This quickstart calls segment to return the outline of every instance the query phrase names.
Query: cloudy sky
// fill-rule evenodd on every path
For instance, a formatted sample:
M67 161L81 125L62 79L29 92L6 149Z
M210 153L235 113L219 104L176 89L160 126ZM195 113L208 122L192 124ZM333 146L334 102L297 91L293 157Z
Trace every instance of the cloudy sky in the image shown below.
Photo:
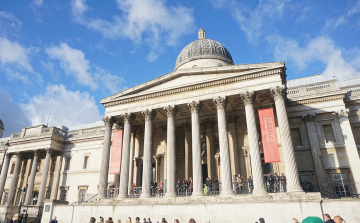
M334 74L338 80L360 77L360 1L340 0L328 1L274 0L246 1L224 0L183 0L179 1L153 0L114 0L102 1L70 0L13 0L0 2L0 117L5 125L5 136L21 131L22 127L47 123L46 119L51 96L54 90L53 106L49 122L51 126L72 126L101 120L104 110L99 100L112 94L173 71L177 56L184 46L197 38L197 31L202 27L207 31L207 37L219 41L229 50L236 64L286 61L288 79L292 79L322 73L330 80Z

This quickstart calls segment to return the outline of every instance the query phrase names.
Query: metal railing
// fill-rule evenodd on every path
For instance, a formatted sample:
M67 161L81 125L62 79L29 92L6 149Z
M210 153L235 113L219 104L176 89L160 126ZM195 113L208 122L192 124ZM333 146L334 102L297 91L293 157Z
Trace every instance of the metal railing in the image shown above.
M142 192L142 187L130 187L129 190L129 198L139 198L141 196Z
M165 187L159 187L159 186L155 188L151 188L152 197L163 197L165 194Z
M346 182L342 183L326 183L318 185L315 185L307 183L303 183L302 186L305 192L309 193L312 192L320 192L323 198L336 199L338 199L348 197L352 197L359 198L360 196L360 183L358 182Z
M119 188L108 188L107 191L107 198L112 199L116 198L117 197L118 197L119 192Z
M245 182L240 183L236 182L233 182L233 188L234 194L252 194L253 190L254 186L253 188L253 183Z
M278 181L270 181L269 183L269 181L265 183L265 186L268 193L286 193L287 191L286 183L280 180Z
M205 184L203 188L203 194L207 196L209 196L220 195L221 189L222 191L222 187L221 183L214 183L212 184Z

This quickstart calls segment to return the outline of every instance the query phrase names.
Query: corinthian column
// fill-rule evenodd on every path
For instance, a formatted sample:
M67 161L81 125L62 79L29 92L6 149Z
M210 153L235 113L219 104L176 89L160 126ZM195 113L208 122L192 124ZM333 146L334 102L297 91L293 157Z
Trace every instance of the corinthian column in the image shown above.
M328 183L327 182L327 174L324 167L321 155L319 139L316 131L315 122L315 115L308 114L303 116L303 118L305 122L310 143L312 155L314 161L315 171L317 178L318 183L319 185Z
M226 97L220 97L213 99L217 109L218 127L219 137L220 159L221 164L220 167L222 183L222 187L221 196L228 196L232 194L233 194L232 187L231 172L230 165L229 148L228 133L226 123L226 113L225 109L228 102Z
M152 121L155 117L156 115L156 111L154 110L146 110L141 113L143 114L145 118L144 143L143 164L143 169L142 188L142 192L141 197L143 198L147 198L151 196L151 186L150 186L152 178L152 161L151 163L152 157Z
M51 148L47 148L46 151L45 163L44 168L42 175L42 178L40 186L38 199L37 204L37 206L41 205L44 203L46 187L48 174L49 169L50 165L52 149Z
M192 142L191 136L192 138L191 131L191 124L188 122L187 122L183 124L183 126L185 133L185 179L189 179L190 176L192 176L192 170L191 172L192 166L192 151L191 140Z
M213 129L215 125L215 121L212 119L206 119L204 122L204 123L206 130L206 147L207 161L207 165L208 177L210 177L213 181L216 177L215 164L215 157L214 159L215 151L214 144Z
M9 205L13 205L14 197L17 186L17 181L21 165L21 161L22 155L20 152L16 152L18 153L15 153L16 159L15 165L12 178L10 187L8 196L7 203Z
M277 117L281 138L283 152L286 172L287 176L287 192L302 192L303 190L300 185L298 171L297 167L294 153L294 149L292 141L290 134L290 129L284 99L286 94L286 90L285 86L277 86L274 88L270 88L270 92L275 102L276 111Z
M136 117L134 114L127 113L122 116L124 120L124 127L123 140L121 168L120 179L120 185L118 198L126 198L128 194L129 169L129 165L130 147L132 123L133 121Z
M172 197L176 196L175 183L175 161L176 163L175 154L175 117L178 111L178 107L176 106L168 106L163 109L166 111L167 115L167 155L166 159L167 165L167 178L166 193L166 197Z
M0 184L0 201L1 201L4 190L5 185L7 177L8 170L10 162L10 160L12 155L13 154L9 153L7 154L6 155L5 162L2 168Z
M356 182L357 186L357 192L359 195L360 189L360 184L359 186L360 178L360 161L356 143L355 140L348 117L348 115L349 109L341 109L341 110L334 112L337 114L344 139L346 150L345 150L349 161L351 172L353 176L354 182Z
M114 123L115 119L114 117L105 117L104 116L103 121L105 124L105 132L103 146L102 156L100 174L99 184L98 195L99 198L106 198L107 194L108 175L109 169L110 151L111 147L111 143L112 127Z
M262 166L261 161L258 138L257 135L258 135L255 118L253 103L255 99L255 92L247 92L240 95L245 107L246 119L249 143L250 156L254 187L253 194L267 194L264 183Z
M193 101L187 105L191 108L192 137L192 147L193 169L193 196L199 196L203 195L203 191L202 190L203 186L202 177L202 169L201 152L200 131L199 112L201 111L202 107L203 106L201 102L196 101Z
M28 185L26 193L24 205L30 205L33 191L35 178L36 174L37 164L38 166L39 154L39 150L34 150L34 156L31 169L30 175L28 179Z

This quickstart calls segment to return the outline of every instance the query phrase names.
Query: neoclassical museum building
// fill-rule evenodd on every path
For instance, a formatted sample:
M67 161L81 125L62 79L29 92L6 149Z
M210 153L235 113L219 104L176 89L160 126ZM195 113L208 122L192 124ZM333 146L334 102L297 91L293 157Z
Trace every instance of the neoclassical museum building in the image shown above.
M1 138L0 223L10 216L25 216L27 211L30 218L42 218L42 222L48 222L55 214L60 222L88 222L90 218L108 217L125 222L128 217L152 218L155 223L163 217L171 220L178 218L182 223L193 217L198 221L222 222L239 218L249 219L242 222L255 222L261 217L272 222L289 222L294 217L301 219L310 215L322 217L322 210L333 215L341 214L348 222L360 220L354 213L360 205L358 198L360 191L360 79L344 80L327 80L320 74L287 81L285 62L278 62L235 65L229 51L219 42L207 38L204 30L200 29L197 39L189 44L180 52L173 71L157 78L102 99L100 103L106 108L103 120L78 126L48 126L42 125L26 127L6 138ZM285 174L286 180L276 181L275 175ZM6 127L0 120L0 137ZM181 183L192 178L191 187ZM237 182L238 173L242 176L243 184ZM151 188L153 180L157 183L156 188ZM272 175L273 181L268 181L268 174ZM205 187L209 177L212 184ZM253 183L247 183L250 176ZM275 216L282 216L285 220L279 219Z

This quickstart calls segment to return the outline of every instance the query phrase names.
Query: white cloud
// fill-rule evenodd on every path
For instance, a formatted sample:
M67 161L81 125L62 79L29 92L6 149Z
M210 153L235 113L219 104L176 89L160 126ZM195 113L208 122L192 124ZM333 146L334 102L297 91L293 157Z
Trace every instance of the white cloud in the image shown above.
M3 122L4 123L5 131L3 137L8 137L12 133L16 132L20 132L22 128L30 125L31 123L21 107L14 103L10 95L5 89L1 88L0 89L0 118Z
M360 76L360 66L358 63L360 60L360 50L347 51L337 46L333 40L328 37L321 36L310 40L305 46L301 47L297 41L291 39L287 39L279 37L272 37L268 38L269 42L275 45L274 56L276 60L283 60L292 62L301 69L307 68L315 62L320 62L326 66L323 74L327 79L331 79L334 74L337 79L348 79Z
M351 18L360 13L360 0L357 0L356 4L352 7L344 14L339 16L340 17L332 18L326 21L324 26L324 30L334 30L340 26L350 22L352 26L353 25L355 24L355 26L360 27L360 19L351 19Z
M85 0L72 0L71 5L73 15L76 21L90 29L94 30L101 33L106 38L112 39L125 38L132 40L136 44L141 44L144 40L150 48L150 52L147 58L151 61L156 59L164 50L164 46L176 46L180 37L193 31L194 27L194 23L193 10L180 5L174 6L167 5L165 1L161 0L150 0L146 1L138 0L117 0L117 6L120 11L120 15L114 15L112 22L101 18L86 18L85 13L89 8L86 4Z
M124 81L123 78L115 75L90 63L90 61L85 58L85 54L80 50L72 48L68 45L63 43L58 46L52 46L45 49L50 58L60 61L60 66L67 74L72 75L76 78L78 83L87 86L91 87L92 89L96 89L100 86L104 85L111 93L115 93L119 91Z
M46 92L32 97L27 104L22 105L28 117L31 121L31 125L46 124L47 114L48 116L48 110L51 98L52 90L54 90L51 112L49 120L49 126L71 126L98 121L102 119L96 103L95 99L86 92L74 91L69 90L63 85L51 85L46 88Z
M230 12L232 16L238 24L239 28L244 32L249 42L254 43L259 40L262 36L274 27L273 22L280 21L286 9L286 4L291 0L279 0L259 1L255 8L251 8L236 1L232 0L211 0L212 6L220 8L226 8Z
M33 3L37 6L42 6L43 4L43 0L34 0Z
M0 61L1 65L10 65L8 64L14 65L18 68L26 70L32 72L33 70L32 66L30 64L30 59L28 54L31 52L31 49L27 48L23 46L18 43L10 41L6 38L4 38L0 37Z
M10 32L16 31L16 32L20 30L22 26L22 22L13 15L12 13L4 11L0 11L0 35L1 33L4 37L5 36Z

